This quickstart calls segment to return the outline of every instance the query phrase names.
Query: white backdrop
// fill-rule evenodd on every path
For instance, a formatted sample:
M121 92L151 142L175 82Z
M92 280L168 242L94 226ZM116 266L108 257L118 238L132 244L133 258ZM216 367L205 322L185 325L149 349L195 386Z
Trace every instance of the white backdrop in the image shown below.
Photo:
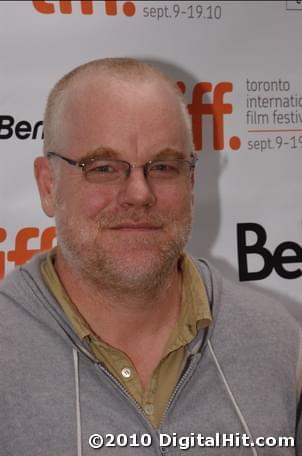
M196 190L195 225L189 249L195 256L204 256L214 263L225 275L250 287L260 288L284 302L297 319L302 323L302 217L301 212L302 182L302 64L301 60L302 6L301 1L220 1L86 1L2 1L0 5L1 78L0 97L0 196L0 279L16 265L28 260L35 250L50 247L54 238L53 221L45 217L41 210L32 172L32 161L42 150L42 117L48 91L61 76L72 68L91 59L113 56L137 57L158 64L176 80L182 82L192 119L195 142L200 158Z

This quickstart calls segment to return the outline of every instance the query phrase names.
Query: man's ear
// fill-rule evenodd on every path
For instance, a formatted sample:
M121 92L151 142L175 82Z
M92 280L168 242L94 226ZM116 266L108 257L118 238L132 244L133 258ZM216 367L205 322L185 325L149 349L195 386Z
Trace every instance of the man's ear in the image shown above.
M34 162L34 172L40 196L41 204L43 210L46 215L50 217L53 217L55 213L54 182L53 172L50 167L49 160L45 157L37 157Z

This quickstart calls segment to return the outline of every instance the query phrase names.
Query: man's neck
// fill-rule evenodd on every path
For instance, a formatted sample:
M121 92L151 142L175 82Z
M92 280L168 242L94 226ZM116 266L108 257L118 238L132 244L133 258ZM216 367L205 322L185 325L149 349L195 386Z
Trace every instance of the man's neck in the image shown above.
M151 373L158 363L179 315L182 290L182 276L177 266L177 262L167 278L164 285L146 293L142 290L125 290L116 292L115 288L102 287L101 280L98 287L95 282L89 282L86 277L81 276L80 272L72 269L58 251L55 266L61 281L72 301L93 332L105 342L126 353L139 371L141 366L142 375L141 379L144 384L143 376L149 377L146 372ZM154 354L149 358L149 370L146 364L146 352Z

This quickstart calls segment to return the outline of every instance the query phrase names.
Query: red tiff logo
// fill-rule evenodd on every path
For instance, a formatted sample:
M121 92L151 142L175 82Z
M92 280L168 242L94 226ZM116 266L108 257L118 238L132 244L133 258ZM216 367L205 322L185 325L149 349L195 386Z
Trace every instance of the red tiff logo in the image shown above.
M72 14L74 4L80 4L82 14L89 15L94 14L94 6L97 4L102 4L104 7L104 11L107 16L116 16L118 13L118 3L120 2L109 0L100 1L96 0L81 0L73 1L69 0L49 1L37 0L33 0L33 4L35 9L40 13L45 14L53 14L59 11L62 14ZM131 1L127 1L122 3L122 10L125 15L129 17L135 15L136 10L135 3Z
M213 146L215 150L223 150L225 147L224 138L225 140L224 125L224 116L233 112L233 107L231 103L224 103L224 94L233 91L233 84L230 82L220 82L213 87L213 84L209 82L199 82L194 87L192 93L192 101L187 107L192 119L192 127L195 149L198 150L202 150L203 146L203 117L207 115L211 116L213 121ZM229 145L232 150L237 150L240 148L241 144L240 138L236 136L232 136L228 141ZM186 91L186 86L183 81L179 81L177 85L184 94ZM209 94L213 92L212 102L205 102L205 94Z
M17 234L15 240L15 248L7 252L3 251L0 251L0 280L5 276L5 269L6 261L13 262L16 266L20 266L32 258L34 254L47 250L52 249L56 235L56 231L55 227L47 227L40 235L40 230L36 227L23 227ZM38 249L34 249L29 248L28 241L37 238L41 241ZM0 227L0 243L6 240L7 236L7 232L4 228Z

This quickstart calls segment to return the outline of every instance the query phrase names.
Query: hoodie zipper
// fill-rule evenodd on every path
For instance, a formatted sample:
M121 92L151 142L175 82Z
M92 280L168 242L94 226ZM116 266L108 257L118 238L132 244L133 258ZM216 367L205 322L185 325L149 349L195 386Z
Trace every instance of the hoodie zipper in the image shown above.
M144 420L144 424L148 427L149 433L151 436L156 438L157 445L154 446L156 453L161 456L162 454L159 444L159 432L155 429L154 429L146 415L143 409L140 405L126 389L103 365L100 362L95 363L97 368L108 377L108 378L114 385L126 398L137 411ZM152 438L152 443L154 443L153 440Z
M109 379L114 385L129 401L135 408L143 419L150 431L150 435L156 437L157 443L155 450L157 454L161 456L166 453L167 449L165 447L161 448L159 444L160 440L160 436L162 425L165 419L170 408L177 398L185 385L189 380L192 375L195 368L202 354L198 353L197 354L191 355L191 359L187 368L182 376L180 380L177 384L169 400L166 408L164 413L161 418L159 428L155 430L150 423L149 419L147 418L143 409L140 405L129 393L117 379L100 363L96 363L96 365Z
M169 410L173 404L175 402L181 391L192 375L195 368L202 354L198 353L197 354L191 355L191 359L187 368L179 381L176 386L169 400L166 408L161 418L160 422L159 431L161 430L164 421L167 415Z

